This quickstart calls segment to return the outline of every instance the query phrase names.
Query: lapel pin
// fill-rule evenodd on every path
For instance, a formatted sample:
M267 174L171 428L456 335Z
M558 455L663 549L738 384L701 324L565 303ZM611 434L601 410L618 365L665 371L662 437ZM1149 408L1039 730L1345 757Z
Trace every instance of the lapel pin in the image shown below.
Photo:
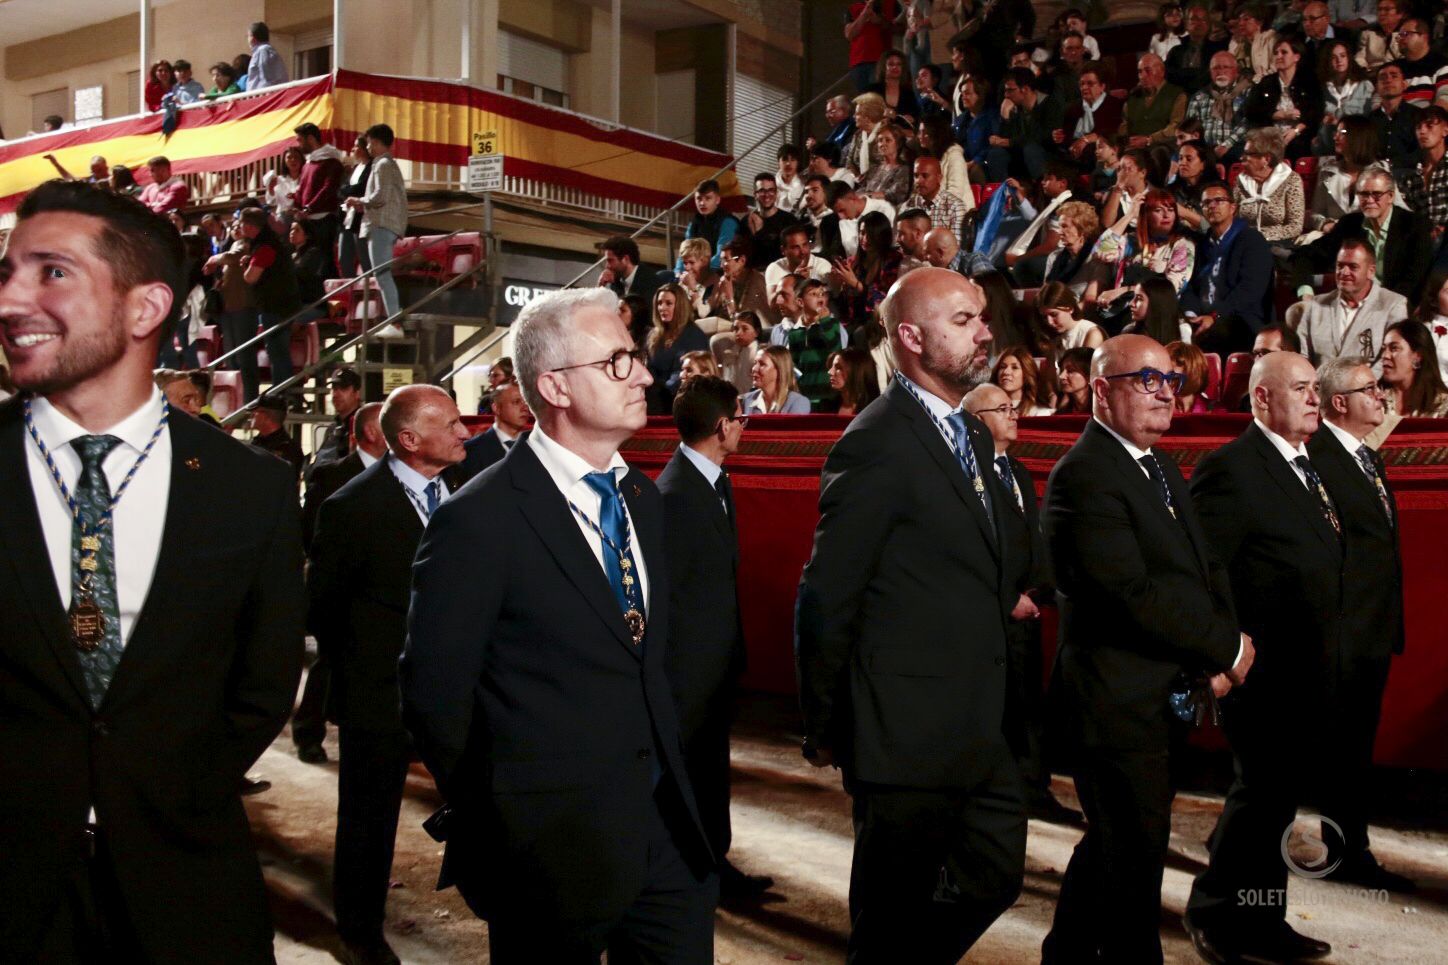
M633 484L632 489L633 494L635 497L639 497L643 494L640 486L636 484Z
M189 457L184 460L185 467L190 470L199 470L201 467L201 462L199 458L195 457Z

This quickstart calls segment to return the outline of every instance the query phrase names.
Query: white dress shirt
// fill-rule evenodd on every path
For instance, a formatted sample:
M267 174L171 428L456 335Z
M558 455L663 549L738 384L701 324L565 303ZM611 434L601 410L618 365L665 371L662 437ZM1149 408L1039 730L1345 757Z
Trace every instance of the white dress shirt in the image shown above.
M112 514L116 588L122 646L127 642L149 593L163 538L171 477L172 449L170 431L163 431ZM33 421L69 491L73 494L79 481L82 462L70 442L84 435L112 435L122 440L101 463L112 495L150 441L163 412L161 390L153 389L150 398L136 411L109 429L90 434L41 397L32 403ZM68 610L71 601L73 517L33 440L27 435L26 452L29 477L62 608Z
M1310 490L1305 473L1295 461L1300 456L1308 456L1305 445L1299 444L1295 449L1286 442L1282 437L1271 430L1259 419L1254 416L1254 423L1286 461L1296 476Z
M583 458L550 438L536 423L526 442L536 455L564 498L577 506L595 523L601 525L601 497L585 482L585 477L596 470ZM651 609L646 561L638 540L632 517L625 500L625 517L628 528L635 568L646 610ZM605 574L604 545L598 534L569 508L569 512ZM616 451L607 466L620 483L629 470L621 456Z
M449 497L450 493L446 484L440 475L430 479L404 463L394 455L388 454L388 467L401 484L424 526L429 522L430 517L427 511L427 502L426 490L435 481L438 486L438 502L439 506Z
M373 456L359 447L356 451L362 464L364 470L370 467L373 463L377 462L379 457Z
M1342 446L1356 465L1361 465L1358 455L1358 449L1364 445L1363 440L1359 439L1329 420L1321 419L1321 426L1329 432Z

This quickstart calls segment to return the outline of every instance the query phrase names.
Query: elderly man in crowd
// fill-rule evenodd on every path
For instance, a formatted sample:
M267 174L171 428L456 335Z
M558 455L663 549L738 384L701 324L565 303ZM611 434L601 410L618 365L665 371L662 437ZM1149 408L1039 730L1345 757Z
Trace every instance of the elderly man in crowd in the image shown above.
M1185 91L1198 91L1207 86L1210 81L1209 66L1216 53L1227 50L1227 39L1211 39L1212 25L1212 12L1206 4L1195 3L1185 9L1184 16L1185 36L1168 52L1165 63L1168 81Z
M1124 111L1123 133L1127 135L1130 147L1141 148L1157 144L1169 144L1174 142L1177 128L1185 115L1187 103L1186 93L1167 81L1165 66L1160 57L1148 52L1138 59L1138 86L1128 97Z
M1294 249L1288 261L1289 281L1299 298L1312 297L1311 276L1333 270L1337 255L1346 240L1363 241L1372 252L1376 268L1375 277L1383 287L1413 301L1419 297L1432 260L1433 242L1425 215L1394 206L1396 186L1393 175L1374 167L1358 176L1356 198L1360 209L1346 215L1329 231L1309 244Z
M946 228L934 228L925 235L922 245L925 259L931 267L944 268L971 277L995 269L988 257L981 253L960 248L958 240L953 232Z
M1187 117L1197 120L1202 126L1201 139L1213 148L1216 158L1224 164L1231 164L1239 159L1248 128L1242 109L1251 86L1249 79L1240 76L1240 68L1235 58L1225 50L1212 55L1209 68L1210 80L1193 94L1187 109Z
M1043 522L1062 610L1057 680L1069 732L1074 736L1073 768L1088 827L1067 868L1052 928L1043 945L1043 963L1109 962L1160 963L1161 890L1173 795L1169 751L1193 718L1191 705L1246 681L1255 656L1251 640L1239 633L1226 571L1215 563L1180 472L1170 458L1152 449L1169 427L1181 382L1164 347L1148 336L1124 335L1107 340L1096 352L1090 366L1094 416L1070 451L1055 466L1048 481Z
M1124 102L1109 92L1100 66L1089 65L1077 75L1076 85L1063 117L1063 127L1053 134L1054 141L1081 169L1089 172L1095 167L1097 145L1116 136L1123 120Z
M1023 876L1025 825L1018 774L1003 732L1007 678L1006 625L1018 594L1003 597L1001 516L1015 508L992 468L994 446L984 426L961 408L965 391L987 377L990 336L982 290L956 273L925 267L899 278L880 308L900 370L881 398L859 414L833 448L824 468L813 552L802 576L797 606L796 653L807 759L817 766L839 765L853 801L856 838L851 881L849 959L859 962L957 963L1020 891Z
M1348 239L1341 245L1335 270L1336 289L1304 300L1289 308L1285 321L1300 337L1304 353L1315 366L1328 359L1346 356L1377 360L1382 349L1385 329L1392 322L1409 316L1409 305L1403 296L1376 283L1376 258L1367 243L1359 239Z

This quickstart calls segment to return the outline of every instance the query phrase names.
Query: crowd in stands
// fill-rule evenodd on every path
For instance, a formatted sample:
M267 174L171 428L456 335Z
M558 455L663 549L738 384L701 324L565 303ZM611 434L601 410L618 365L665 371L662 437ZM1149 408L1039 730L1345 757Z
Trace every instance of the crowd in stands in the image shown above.
M1022 414L1080 411L1090 399L1069 387L1086 351L1121 331L1142 331L1168 346L1195 386L1198 365L1215 374L1191 393L1183 412L1221 408L1220 374L1230 354L1249 352L1262 332L1281 326L1298 335L1310 360L1364 354L1383 370L1394 323L1427 333L1412 357L1448 356L1440 280L1448 265L1448 61L1444 54L1445 13L1405 1L1162 4L1147 50L1105 50L1087 28L1088 11L1067 9L1039 39L1029 3L986 4L979 22L970 3L852 3L845 21L855 94L833 96L824 107L825 130L779 149L777 169L754 174L748 208L727 211L716 182L701 182L675 267L652 278L629 239L608 240L610 268L598 282L635 299L626 310L656 378L650 412L666 414L687 355L707 349L755 412L850 410L830 367L844 354L880 388L894 371L876 310L895 280L920 266L946 266L974 278L988 293L993 362ZM1448 400L1428 392L1393 396L1405 416L1437 414ZM1135 56L1134 84L1116 68Z

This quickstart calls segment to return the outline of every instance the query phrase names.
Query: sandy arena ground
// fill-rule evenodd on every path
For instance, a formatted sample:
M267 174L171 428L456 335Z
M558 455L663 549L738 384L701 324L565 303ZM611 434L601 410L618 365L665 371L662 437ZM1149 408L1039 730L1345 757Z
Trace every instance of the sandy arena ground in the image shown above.
M772 874L777 884L760 904L720 909L717 918L717 963L841 962L848 930L846 903L851 844L849 805L836 772L817 772L799 758L792 706L779 698L752 698L743 705L734 743L733 861L747 872ZM1365 896L1342 884L1293 878L1289 887L1289 922L1305 933L1333 943L1332 963L1442 963L1448 958L1448 781L1442 775L1381 774L1383 805L1372 834L1375 852L1387 867L1417 879L1421 889L1413 896ZM333 762L317 767L299 762L285 733L261 759L252 772L273 781L273 789L247 801L277 921L277 957L283 965L320 965L340 960L331 911L330 879L336 798L336 732L330 732L326 747ZM388 939L405 963L486 963L486 926L473 917L455 891L434 891L441 850L419 827L439 801L425 770L414 764L403 805L387 920ZM989 930L964 961L984 964L1037 962L1065 865L1080 833L1076 828L1031 821L1025 887L1019 902ZM1220 793L1183 793L1176 800L1162 911L1162 934L1167 963L1197 963L1180 920L1192 877L1204 867L1207 837L1222 806ZM1076 805L1070 782L1058 777L1054 789L1064 803ZM1317 834L1316 823L1299 819L1299 830L1309 839Z

